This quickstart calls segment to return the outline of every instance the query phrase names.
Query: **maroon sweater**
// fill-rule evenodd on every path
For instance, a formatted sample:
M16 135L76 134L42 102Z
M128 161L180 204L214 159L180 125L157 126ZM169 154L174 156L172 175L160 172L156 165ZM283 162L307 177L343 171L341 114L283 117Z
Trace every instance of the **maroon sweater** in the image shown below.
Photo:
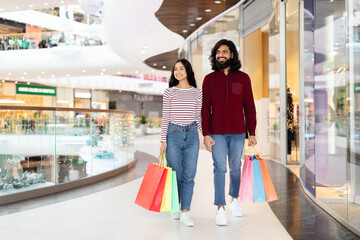
M203 93L202 122L203 135L206 136L212 134L240 134L246 132L244 117L246 118L247 129L248 129L250 135L255 135L256 123L256 112L251 85L251 81L248 75L241 71L229 72L227 76L225 75L223 70L219 71L215 71L205 76L202 89Z

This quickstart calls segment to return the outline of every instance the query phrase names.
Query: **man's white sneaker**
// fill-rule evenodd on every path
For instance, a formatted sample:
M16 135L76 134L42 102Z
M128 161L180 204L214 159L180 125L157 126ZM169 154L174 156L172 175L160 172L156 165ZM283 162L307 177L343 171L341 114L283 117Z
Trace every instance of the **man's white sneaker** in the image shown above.
M173 220L179 220L180 218L180 212L175 212L177 213L171 213L171 216Z
M189 213L190 212L181 212L180 215L180 222L185 225L185 226L190 227L194 226L194 223L192 219L190 218Z
M230 202L229 206L232 211L232 215L236 217L241 217L243 215L240 206L238 199L236 199L234 198L232 202Z
M221 226L226 226L227 224L227 220L225 210L222 208L221 208L217 211L216 218L216 225Z

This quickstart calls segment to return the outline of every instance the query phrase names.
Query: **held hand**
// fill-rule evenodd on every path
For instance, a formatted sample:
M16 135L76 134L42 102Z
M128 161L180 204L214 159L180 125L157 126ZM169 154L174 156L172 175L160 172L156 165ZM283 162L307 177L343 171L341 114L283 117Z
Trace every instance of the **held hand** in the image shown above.
M160 148L160 154L161 154L166 151L167 145L167 143L166 142L162 142Z
M257 143L255 136L250 136L249 138L248 145L251 146L255 146Z
M209 136L205 136L204 139L204 144L206 148L209 152L211 152L211 148L215 145L215 141L210 137L212 136L207 135Z

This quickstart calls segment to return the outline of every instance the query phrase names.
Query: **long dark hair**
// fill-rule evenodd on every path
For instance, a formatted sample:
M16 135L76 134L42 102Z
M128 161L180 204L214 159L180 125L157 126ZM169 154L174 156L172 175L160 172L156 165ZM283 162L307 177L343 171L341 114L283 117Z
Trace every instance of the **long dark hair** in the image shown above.
M218 41L215 45L211 51L211 54L209 58L210 62L211 62L212 70L218 71L219 69L216 63L216 53L218 49L221 45L225 45L229 47L230 51L233 55L233 58L229 59L230 63L230 71L233 72L234 72L240 69L242 65L241 64L235 44L230 40L225 39L221 39L223 40Z
M175 86L179 84L179 81L175 78L174 71L175 65L179 62L181 62L185 68L187 75L187 79L190 85L196 88L197 88L196 82L192 68L190 62L185 59L178 59L174 64L172 68L171 75L169 83L169 87L171 87Z

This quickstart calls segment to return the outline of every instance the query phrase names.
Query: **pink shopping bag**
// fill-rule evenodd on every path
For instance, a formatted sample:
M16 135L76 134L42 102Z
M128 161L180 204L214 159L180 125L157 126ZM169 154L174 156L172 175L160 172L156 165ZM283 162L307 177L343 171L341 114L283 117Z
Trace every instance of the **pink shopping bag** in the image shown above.
M250 203L254 202L253 182L253 177L252 160L250 156L246 155L245 157L243 169L241 179L239 194L240 200L243 202L250 202Z

